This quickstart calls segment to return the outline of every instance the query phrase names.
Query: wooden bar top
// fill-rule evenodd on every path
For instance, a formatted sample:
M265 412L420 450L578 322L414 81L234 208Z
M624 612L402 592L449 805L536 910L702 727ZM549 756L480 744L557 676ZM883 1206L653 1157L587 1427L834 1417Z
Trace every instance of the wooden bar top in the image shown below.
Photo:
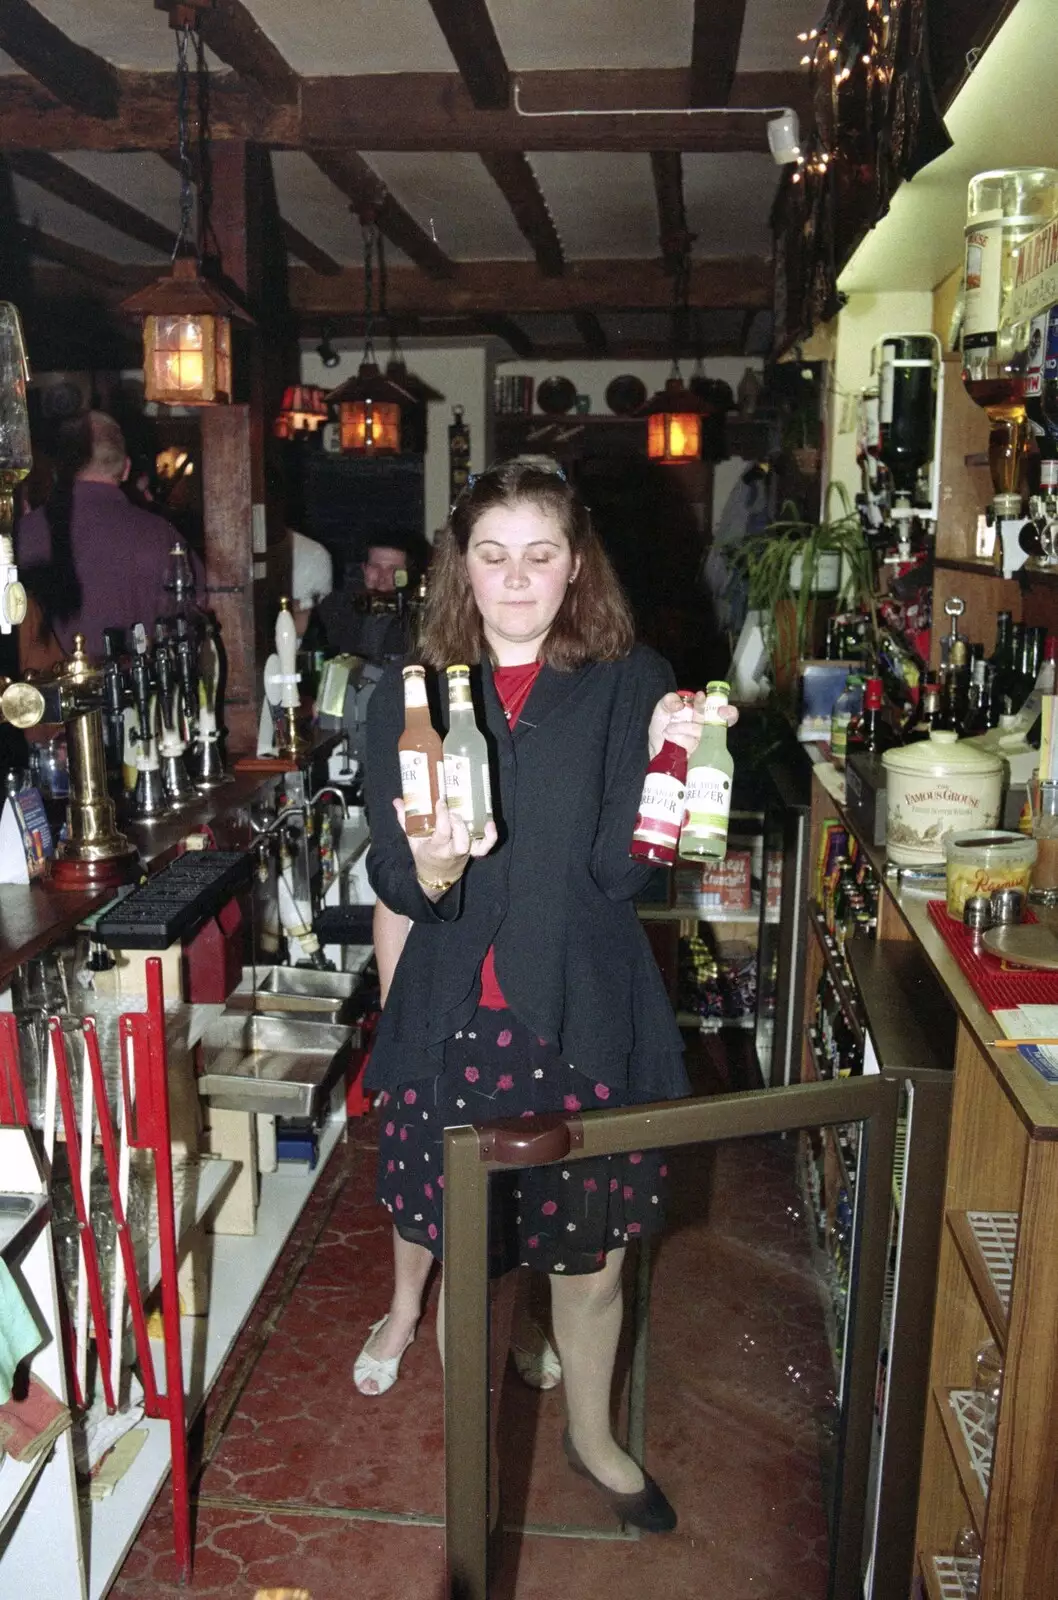
M844 785L831 765L821 762L813 768L813 777L826 794L826 803L860 843L880 880L881 890L893 904L912 939L957 1014L959 1022L979 1050L1029 1133L1034 1137L1058 1140L1058 1084L1047 1083L1016 1049L994 1050L991 1043L1003 1034L990 1011L979 998L928 913L928 900L942 897L943 889L900 889L885 879L885 851L861 839L857 827L844 806Z

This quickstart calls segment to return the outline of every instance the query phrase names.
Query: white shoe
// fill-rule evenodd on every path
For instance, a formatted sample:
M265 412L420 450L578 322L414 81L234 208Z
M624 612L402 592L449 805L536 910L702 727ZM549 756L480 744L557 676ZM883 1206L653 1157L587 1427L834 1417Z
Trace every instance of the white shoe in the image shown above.
M355 1388L367 1398L378 1398L392 1388L397 1380L400 1365L403 1355L416 1337L416 1329L412 1332L402 1350L395 1357L383 1359L370 1355L368 1348L373 1338L385 1325L388 1320L388 1314L370 1327L369 1337L356 1360L353 1373ZM364 1389L365 1382L375 1382L375 1390Z
M512 1339L512 1352L516 1368L521 1378L529 1387L542 1391L548 1391L558 1386L562 1379L562 1369L559 1357L543 1330L537 1323L528 1320Z

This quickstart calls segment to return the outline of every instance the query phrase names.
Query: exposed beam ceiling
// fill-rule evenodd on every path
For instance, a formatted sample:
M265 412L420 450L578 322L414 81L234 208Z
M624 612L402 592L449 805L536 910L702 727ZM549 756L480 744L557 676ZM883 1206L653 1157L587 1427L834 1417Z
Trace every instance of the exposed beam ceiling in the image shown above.
M726 107L734 82L747 0L695 0L692 30L692 52L688 104L693 106Z
M430 0L430 6L445 38L475 107L482 110L507 108L510 97L510 79L507 64L493 25L486 0Z
M684 198L682 160L679 152L669 151L651 152L651 163L658 215L659 243L662 262L667 272L674 274L694 238L688 230Z
M604 70L520 73L523 106L541 111L600 107L598 116L528 120L513 111L478 111L458 73L408 73L302 79L299 106L271 106L233 75L214 76L210 85L210 128L214 140L245 138L279 148L320 147L434 151L581 150L720 152L767 151L766 119L759 114L742 116L690 113L685 117L621 116L618 109L687 106L690 76L684 69ZM5 74L0 97L0 142L2 146L48 150L164 150L172 145L177 122L175 77L167 73L114 72L119 91L118 113L108 121L62 104L29 75ZM794 72L738 75L729 98L732 108L787 104L810 117L807 75Z
M458 315L491 314L516 316L520 312L561 312L577 310L671 308L672 282L657 261L636 259L620 261L570 260L562 277L544 277L533 263L504 261L459 263L445 282L407 268L391 268L387 275L387 305L395 313ZM772 272L770 262L754 257L692 262L688 299L695 308L762 308L771 304ZM290 272L291 307L303 314L325 316L359 313L364 305L363 276L361 269L345 269L339 276L323 277L294 266Z
M24 247L30 255L62 266L78 273L96 285L119 289L118 298L122 297L143 278L150 279L157 274L149 269L127 269L111 260L70 242L58 239L31 225L22 225L20 231Z
M454 263L391 194L378 174L365 160L354 151L310 150L309 154L322 172L349 199L352 208L358 215L371 210L381 232L425 273L435 278L449 277L455 269Z
M537 353L536 347L531 339L525 332L512 318L501 315L485 315L474 319L480 331L504 340L517 357L524 359L532 359Z
M600 320L594 312L586 309L577 309L572 312L572 318L589 354L594 357L605 357L608 353L608 341Z
M547 276L559 276L564 268L564 257L560 238L528 157L522 152L504 151L482 153L481 160L502 193L520 230L531 246L540 271Z
M198 12L199 31L205 44L246 82L259 89L269 102L278 106L296 106L301 80L240 0L215 0L215 4ZM154 0L159 9L168 10L168 0Z
M120 74L101 57L74 42L27 0L3 0L0 4L0 47L56 99L90 118L116 118L121 102Z
M343 269L342 264L319 246L288 221L284 219L282 223L284 242L289 253L295 257L314 272L328 276L338 275Z
M42 152L12 151L7 153L6 160L12 171L136 241L164 254L171 255L176 245L176 236L171 230L53 156Z

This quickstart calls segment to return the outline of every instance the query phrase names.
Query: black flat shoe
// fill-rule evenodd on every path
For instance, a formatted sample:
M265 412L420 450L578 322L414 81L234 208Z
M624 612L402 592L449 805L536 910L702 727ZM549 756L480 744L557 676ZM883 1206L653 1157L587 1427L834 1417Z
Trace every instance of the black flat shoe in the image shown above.
M636 1493L620 1493L612 1489L596 1477L585 1465L579 1456L566 1429L562 1439L564 1453L572 1470L590 1481L609 1504L622 1523L653 1533L665 1533L673 1531L677 1524L676 1512L655 1480L644 1470L644 1487Z

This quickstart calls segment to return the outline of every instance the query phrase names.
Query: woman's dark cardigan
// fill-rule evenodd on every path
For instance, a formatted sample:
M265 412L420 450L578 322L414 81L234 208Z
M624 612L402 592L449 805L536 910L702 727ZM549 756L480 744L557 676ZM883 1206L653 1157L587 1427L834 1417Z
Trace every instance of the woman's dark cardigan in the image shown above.
M468 1023L479 1001L481 964L491 944L501 989L515 1016L584 1074L639 1102L687 1094L682 1039L651 951L631 901L651 873L627 855L648 757L648 725L655 703L674 684L670 668L655 652L638 645L625 659L564 672L543 666L513 733L505 721L488 660L472 671L476 702L488 741L500 842L488 856L471 860L461 880L432 904L417 883L412 855L391 803L401 792L397 746L404 720L400 665L387 667L369 707L365 784L370 826L369 879L383 903L414 921L379 1024L367 1078L370 1088L393 1090L402 1082L435 1076L443 1067L443 1042ZM447 694L441 684L434 726L447 727Z

